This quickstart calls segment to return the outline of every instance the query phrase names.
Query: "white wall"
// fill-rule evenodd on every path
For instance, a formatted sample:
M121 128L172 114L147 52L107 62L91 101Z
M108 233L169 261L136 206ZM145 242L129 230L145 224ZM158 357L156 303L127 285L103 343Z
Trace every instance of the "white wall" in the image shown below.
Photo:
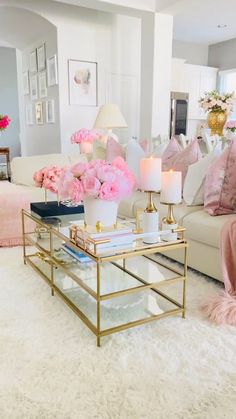
M226 70L236 68L236 56L235 52L236 48L236 38L227 41L215 44L209 46L209 52L208 65L218 67L220 71L221 70Z
M172 57L174 58L178 58L186 60L187 63L191 64L204 65L208 65L208 46L206 45L179 41L174 39L173 41L172 50Z
M30 155L54 153L60 153L61 149L60 138L59 102L59 89L58 85L47 87L48 96L45 98L39 98L36 100L31 100L30 94L24 96L24 115L25 113L25 105L32 103L33 107L33 125L26 125L26 121L24 121L25 125L25 132L24 141L22 137L22 153L25 155ZM22 72L29 70L29 57L31 52L44 43L46 47L46 58L50 57L57 53L57 33L56 29L52 27L52 29L46 33L45 32L43 37L33 44L27 47L22 53ZM50 124L46 123L46 100L54 100L55 108L55 123ZM38 101L43 102L44 121L43 125L37 125L35 119L35 105Z
M78 106L69 104L68 78L68 59L98 62L98 106L108 101L115 97L125 117L132 118L129 112L134 108L137 114L137 99L139 103L139 98L132 97L126 89L126 77L133 77L138 80L137 89L139 85L140 57L139 33L140 29L138 23L138 19L130 17L109 14L81 8L69 8L64 19L58 28L58 50L60 109L61 131L61 144L62 152L78 152L78 146L70 144L70 137L72 133L80 128L92 128L98 111L98 107ZM133 54L134 45L133 43L135 37L137 51ZM132 134L125 130L123 135L128 137ZM120 94L118 98L116 86L120 86ZM134 135L139 134L135 130ZM127 35L125 43L125 34Z
M9 147L10 149L11 157L18 156L20 155L19 121L18 91L17 88L17 76L16 55L16 51L14 48L10 48L0 47L0 114L7 114L11 119L10 125L6 131L4 131L0 137L0 147Z

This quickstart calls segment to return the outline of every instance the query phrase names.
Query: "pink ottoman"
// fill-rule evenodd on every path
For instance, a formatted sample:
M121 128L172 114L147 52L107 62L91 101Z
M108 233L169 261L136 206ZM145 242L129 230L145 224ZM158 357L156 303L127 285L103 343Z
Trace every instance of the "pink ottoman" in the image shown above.
M15 246L23 244L22 233L21 208L26 209L24 210L30 211L30 198L27 191L22 187L20 185L16 185L9 182L1 181L0 184L0 246ZM28 231L32 231L34 225L30 224L26 227Z

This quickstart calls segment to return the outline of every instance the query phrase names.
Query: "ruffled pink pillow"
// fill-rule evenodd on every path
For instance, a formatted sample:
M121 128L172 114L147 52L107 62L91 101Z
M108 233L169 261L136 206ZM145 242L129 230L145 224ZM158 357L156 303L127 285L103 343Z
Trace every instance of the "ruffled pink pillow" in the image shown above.
M167 171L172 169L176 171L181 171L182 173L182 185L184 184L184 180L186 176L188 168L188 166L192 164L197 162L202 156L199 145L197 139L195 139L184 149L173 156L169 158L164 158L164 154L162 157L162 169L163 171Z
M204 206L207 212L211 215L221 215L225 214L236 213L236 137L230 145L217 160L212 163L207 172L205 184L204 199Z
M106 161L111 162L117 157L122 157L124 160L125 158L125 152L123 148L120 143L119 143L112 138L110 137L107 142L106 153Z
M165 161L171 157L175 156L175 155L181 151L182 151L182 148L178 142L173 136L168 143L168 144L165 149L162 155L162 161Z

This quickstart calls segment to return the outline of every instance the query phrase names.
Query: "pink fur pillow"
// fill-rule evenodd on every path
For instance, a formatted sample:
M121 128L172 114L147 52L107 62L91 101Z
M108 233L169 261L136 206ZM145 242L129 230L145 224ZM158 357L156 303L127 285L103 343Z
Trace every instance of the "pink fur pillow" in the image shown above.
M217 160L212 163L207 172L205 184L204 199L204 206L207 212L211 215L221 215L225 214L236 213L236 137L230 145Z
M168 144L163 152L161 158L162 156L162 161L165 161L171 157L175 156L175 155L181 151L182 151L182 147L179 144L177 140L173 137L172 137L168 143Z
M184 180L186 176L188 168L188 166L192 164L197 162L202 156L197 139L195 139L184 149L178 152L171 157L167 158L165 158L164 154L162 157L162 169L163 171L167 171L172 169L176 171L181 171L182 173L182 185L184 184Z
M121 144L116 141L112 138L110 137L107 142L106 153L106 161L111 162L117 157L122 157L124 160L125 158L125 153L124 149Z

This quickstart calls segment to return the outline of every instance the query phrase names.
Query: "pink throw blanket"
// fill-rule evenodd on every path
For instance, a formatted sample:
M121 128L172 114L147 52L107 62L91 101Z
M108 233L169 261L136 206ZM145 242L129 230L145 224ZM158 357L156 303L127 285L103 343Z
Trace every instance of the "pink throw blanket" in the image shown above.
M221 232L220 249L222 270L225 287L225 291L223 291L218 295L210 299L203 307L206 314L211 320L218 324L227 324L236 326L236 219L231 219L223 225Z

